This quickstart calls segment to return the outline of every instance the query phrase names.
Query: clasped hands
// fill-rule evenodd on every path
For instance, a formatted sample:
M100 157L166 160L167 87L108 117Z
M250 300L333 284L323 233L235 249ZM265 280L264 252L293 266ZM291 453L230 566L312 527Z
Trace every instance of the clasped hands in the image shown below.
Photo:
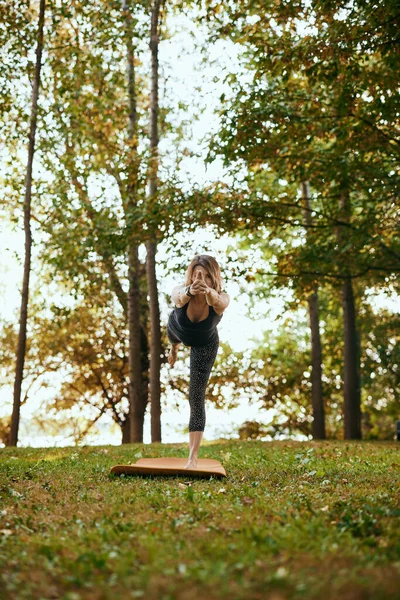
M210 300L216 301L218 297L218 293L214 289L209 287L206 283L202 271L197 271L195 280L190 286L190 292L194 295L203 294L206 296L206 300L209 305L211 304Z

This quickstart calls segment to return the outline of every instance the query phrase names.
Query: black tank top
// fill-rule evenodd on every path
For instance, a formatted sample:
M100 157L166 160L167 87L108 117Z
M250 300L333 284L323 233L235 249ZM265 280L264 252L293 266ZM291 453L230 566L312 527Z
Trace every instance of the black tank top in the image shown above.
M198 347L207 345L215 341L218 336L217 326L223 316L217 314L212 306L209 306L209 314L207 318L197 323L192 322L187 315L187 308L190 301L182 307L175 306L169 317L167 326L172 333L172 335L178 339L186 346L191 346Z

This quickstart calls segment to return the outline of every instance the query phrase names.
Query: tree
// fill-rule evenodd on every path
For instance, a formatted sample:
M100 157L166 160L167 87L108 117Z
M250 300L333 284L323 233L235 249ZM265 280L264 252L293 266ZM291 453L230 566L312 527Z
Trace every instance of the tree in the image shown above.
M160 327L160 313L157 288L156 267L157 237L157 219L150 218L158 211L157 192L158 152L159 135L158 130L159 108L159 96L158 91L159 81L158 61L160 9L162 4L161 0L153 0L151 11L150 43L151 57L151 87L150 110L150 161L149 184L148 213L150 217L148 222L149 232L149 238L146 243L147 255L146 259L148 288L150 305L150 325L151 329L150 360L150 387L151 409L151 438L153 442L161 442L160 375L161 336Z
M316 287L308 297L309 316L311 335L311 360L312 364L311 371L311 394L313 414L313 439L325 439L325 430L324 409L322 383L322 352L319 321L318 292ZM309 188L308 182L302 182L302 191L304 207L304 221L308 231L312 225L312 219L311 215L312 211Z
M143 442L143 421L144 413L141 409L140 399L141 379L140 356L140 313L139 278L138 274L139 268L139 260L138 253L139 239L135 237L136 231L136 224L134 220L135 211L137 207L138 197L137 191L139 182L138 121L136 102L135 60L133 38L132 18L129 0L124 0L123 5L125 24L124 34L126 47L129 112L128 130L129 150L128 156L129 164L124 209L126 221L126 232L128 259L128 280L129 284L128 297L129 358L129 385L131 442Z
M9 446L16 446L18 441L18 434L21 398L21 393L26 347L26 334L28 315L29 291L29 282L31 266L31 247L32 243L31 232L31 210L32 188L32 168L35 149L35 141L37 122L38 103L43 45L43 36L45 12L45 0L40 0L37 33L35 72L33 82L28 149L28 158L26 172L25 187L24 210L25 252L24 272L21 296L21 303L19 329L16 366L15 377L13 407L9 442Z

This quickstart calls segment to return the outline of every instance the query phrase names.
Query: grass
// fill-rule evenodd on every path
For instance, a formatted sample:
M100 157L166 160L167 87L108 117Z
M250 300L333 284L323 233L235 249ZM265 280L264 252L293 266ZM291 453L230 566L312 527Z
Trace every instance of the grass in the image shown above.
M201 445L199 456L219 459L228 473L225 479L191 479L186 476L160 477L118 477L110 474L111 465L132 463L139 457L175 456L188 457L187 444L135 444L122 446L65 448L7 448L0 450L0 600L39 599L92 600L144 598L167 600L236 599L382 599L398 598L400 586L400 548L399 505L400 443L394 442L258 442L222 442Z

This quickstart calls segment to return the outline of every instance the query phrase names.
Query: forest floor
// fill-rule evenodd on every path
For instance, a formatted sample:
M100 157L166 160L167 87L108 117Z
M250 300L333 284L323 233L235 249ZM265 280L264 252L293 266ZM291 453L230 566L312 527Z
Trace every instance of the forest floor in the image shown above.
M111 476L112 465L134 463L138 457L188 456L188 444L133 444L118 446L88 446L69 448L0 448L0 600L40 599L89 600L149 599L153 600L245 599L280 600L298 599L351 600L400 598L400 442L317 441L303 442L222 441L203 443L198 457L220 459L228 475L223 479L176 476L165 477Z

